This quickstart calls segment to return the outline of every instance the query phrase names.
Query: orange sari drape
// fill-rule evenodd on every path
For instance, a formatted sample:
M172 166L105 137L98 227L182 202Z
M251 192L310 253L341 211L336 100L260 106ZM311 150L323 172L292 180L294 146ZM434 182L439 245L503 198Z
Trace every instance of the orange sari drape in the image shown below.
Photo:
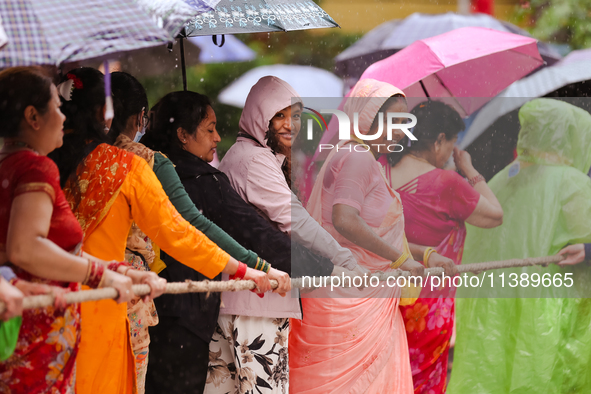
M133 154L109 145L101 144L79 166L76 181L67 183L65 190L69 202L85 233L83 250L88 253L104 260L124 260L127 237L133 221L158 245L175 259L211 278L219 274L226 265L230 257L202 233L189 224L176 210L168 198L156 176L144 160ZM136 392L135 365L130 339L129 326L125 304L118 305L112 300L82 303L82 336L77 363L77 393L90 393L127 394Z
M64 191L73 211L85 234L83 251L105 260L123 260L126 236L130 224L122 223L110 211L117 202L121 203L125 200L120 194L121 188L132 167L133 154L102 143L88 155L78 168L76 180L67 182ZM76 389L78 393L94 393L127 394L136 392L135 363L130 340L126 304L117 304L111 300L81 303L81 340L77 363ZM105 231L97 231L127 224L127 228L121 231L126 234L119 243L116 237L104 238Z

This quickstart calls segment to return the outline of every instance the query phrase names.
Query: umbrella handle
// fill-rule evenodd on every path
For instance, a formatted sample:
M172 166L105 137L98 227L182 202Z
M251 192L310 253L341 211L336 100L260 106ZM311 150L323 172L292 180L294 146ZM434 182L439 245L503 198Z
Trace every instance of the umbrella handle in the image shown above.
M217 39L217 35L213 35L212 38L212 39L213 42L216 46L221 47L224 45L225 41L225 35L222 34L221 37L221 42L218 46Z
M183 90L187 92L187 86L186 67L185 58L183 37L180 37L180 43L181 63L182 78L183 86Z

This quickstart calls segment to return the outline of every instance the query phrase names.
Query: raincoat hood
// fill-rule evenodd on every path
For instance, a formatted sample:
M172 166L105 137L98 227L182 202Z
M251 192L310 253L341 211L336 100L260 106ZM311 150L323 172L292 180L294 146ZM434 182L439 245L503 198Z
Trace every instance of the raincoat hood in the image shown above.
M344 106L344 111L348 116L351 122L351 135L353 135L354 114L359 113L359 131L366 132L370 130L372 124L380 109L389 98L397 94L399 94L405 97L403 91L387 83L371 79L363 79L356 84L352 90L351 93Z
M565 165L573 167L586 174L591 167L591 115L584 110L559 100L542 98L533 100L523 105L519 112L519 118L521 126L518 139L517 148L518 156L521 161L547 165Z
M287 107L291 106L294 98L301 103L301 99L298 93L286 82L274 76L267 76L260 79L251 89L247 97L245 105L239 123L239 130L255 138L262 146L267 147L266 140L266 134L269 129L269 123L275 114Z

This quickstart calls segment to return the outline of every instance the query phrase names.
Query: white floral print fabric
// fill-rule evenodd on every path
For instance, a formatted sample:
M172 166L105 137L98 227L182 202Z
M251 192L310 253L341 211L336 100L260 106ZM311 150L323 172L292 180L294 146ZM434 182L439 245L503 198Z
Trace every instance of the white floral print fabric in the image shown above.
M208 374L204 394L230 393L235 394L285 394L289 393L288 383L289 379L288 346L289 318L272 318L229 315L220 315L210 346Z

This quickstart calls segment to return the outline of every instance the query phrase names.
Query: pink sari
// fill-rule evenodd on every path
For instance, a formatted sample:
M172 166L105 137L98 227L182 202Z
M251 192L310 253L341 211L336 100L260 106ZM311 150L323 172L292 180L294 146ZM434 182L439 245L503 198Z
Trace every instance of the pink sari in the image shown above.
M361 291L355 288L336 288L331 293L330 288L321 288L313 293L314 298L301 298L305 318L301 321L292 319L290 338L290 389L292 393L363 393L367 394L398 393L412 393L412 381L403 319L398 307L401 288L381 285L377 287L369 287ZM361 188L364 201L373 201L387 208L380 213L378 224L372 226L364 216L376 205L364 204L360 215L370 226L376 234L400 250L404 249L404 221L401 202L398 195L383 181L379 165L370 153L362 152L350 160L355 160L353 168L365 173L363 177L381 186L381 195L373 188ZM339 234L329 220L323 220L323 212L332 211L332 204L344 202L338 198L331 200L324 189L327 177L331 175L347 177L349 173L332 160L337 154L335 149L330 154L319 174L308 203L310 213L341 245L350 249L360 264L373 272L390 270L390 262L352 243ZM373 81L369 88L362 80L358 85L374 97L388 97L399 92L389 85ZM385 100L370 103L376 112L365 113L370 123ZM371 105L366 105L357 111L361 113ZM353 141L342 141L340 147Z
M455 172L435 169L418 177L397 189L403 202L406 222L405 231L409 242L434 247L438 253L453 260L457 266L461 263L464 241L466 236L465 219L470 216L479 200L480 194ZM430 283L423 287L420 297L414 305L400 307L404 320L408 341L415 393L435 394L444 393L446 388L449 345L453 330L455 315L455 288L441 288L440 290L430 291ZM390 180L390 166L386 166L386 177Z

